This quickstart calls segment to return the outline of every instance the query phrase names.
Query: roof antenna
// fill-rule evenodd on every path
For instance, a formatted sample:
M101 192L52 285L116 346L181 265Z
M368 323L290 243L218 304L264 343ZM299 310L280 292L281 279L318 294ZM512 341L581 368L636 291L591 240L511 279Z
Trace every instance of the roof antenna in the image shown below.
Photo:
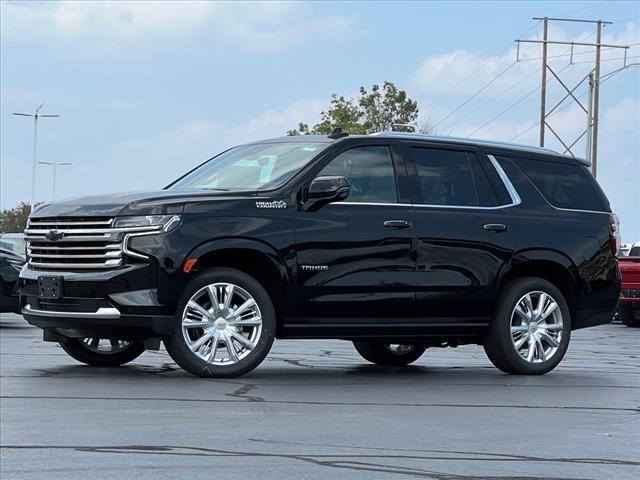
M328 135L328 138L333 139L339 139L350 135L346 132L343 132L342 128L341 127L337 127L332 130L331 134Z

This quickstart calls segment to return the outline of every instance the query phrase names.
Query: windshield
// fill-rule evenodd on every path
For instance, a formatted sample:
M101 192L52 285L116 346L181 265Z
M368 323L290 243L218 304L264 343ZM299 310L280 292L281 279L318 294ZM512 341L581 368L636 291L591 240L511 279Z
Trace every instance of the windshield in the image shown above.
M255 144L239 146L225 152L210 160L169 187L173 190L208 189L231 190L248 190L273 189L283 184L310 161L317 154L329 144L323 143L270 143L266 144Z

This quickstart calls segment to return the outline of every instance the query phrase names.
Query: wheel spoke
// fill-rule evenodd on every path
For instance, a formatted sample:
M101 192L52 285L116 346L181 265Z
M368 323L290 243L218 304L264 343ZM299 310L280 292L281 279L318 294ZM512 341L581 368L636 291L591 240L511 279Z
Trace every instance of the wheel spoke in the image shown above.
M208 321L196 321L188 319L184 319L186 320L183 320L183 327L188 328L206 328L211 326L211 323Z
M257 316L253 316L245 319L241 319L235 320L230 321L230 324L234 326L244 327L259 326L263 323L262 322L261 318Z
M201 337L190 345L190 349L194 352L197 352L212 336L212 332L205 332Z
M91 340L91 344L90 344L92 348L96 349L99 347L100 339L101 338L94 338Z
M205 320L203 319L212 320L211 313L199 304L192 300L190 300L187 305L188 307L196 312L200 315L202 316L203 321Z
M511 332L513 333L522 332L526 332L528 329L529 328L525 325L520 325L516 326L512 326L511 328Z
M528 341L529 341L529 337L526 333L525 335L521 336L518 340L514 342L514 347L515 345L516 350L520 350L521 347Z
M533 339L529 339L528 346L527 360L528 362L532 362L534 358L536 347L536 342L531 340Z
M228 284L225 288L224 293L224 297L223 310L228 310L230 306L232 299L235 287L234 285Z
M552 336L550 335L545 331L541 331L537 334L541 337L540 338L545 340L550 345L555 348L559 346L559 342Z
M544 311L547 301L548 297L546 293L542 292L539 297L538 300L537 307L534 313L534 318L538 320Z
M247 300L234 311L232 316L235 318L240 316L251 308L253 308L256 304L255 299L251 298Z
M216 289L217 288L213 285L209 285L207 288L207 294L211 303L214 316L216 316L219 311L219 301Z
M531 294L527 294L526 296L525 294L524 300L529 318L533 318L534 314L534 310L532 302Z
M239 360L239 358L236 350L232 340L228 332L225 331L224 338L225 345L230 357L230 360L235 363Z
M213 334L211 350L209 354L205 360L209 363L214 363L219 341L220 339L220 333L221 332L217 331Z
M519 305L517 305L515 309L515 312L523 319L527 321L531 320L531 314L526 311Z
M119 347L120 346L118 340L114 339L109 339L110 344L111 346L111 350L117 350Z
M550 300L547 306L544 310L540 316L540 320L544 320L547 318L558 308L558 304L552 300Z
M538 327L548 331L552 331L561 330L563 329L563 324L558 323L554 324L548 324L542 323L538 325Z
M539 358L542 362L546 361L546 356L544 348L541 342L540 337L536 335L535 337L535 341L536 349L539 353Z
M245 337L239 333L233 330L229 330L230 341L231 340L231 338L235 339L246 348L249 350L253 350L255 347L255 345Z

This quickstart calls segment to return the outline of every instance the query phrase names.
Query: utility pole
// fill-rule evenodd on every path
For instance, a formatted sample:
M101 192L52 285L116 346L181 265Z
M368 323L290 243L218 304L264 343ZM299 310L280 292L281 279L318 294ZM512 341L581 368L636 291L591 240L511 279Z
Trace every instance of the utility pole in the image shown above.
M38 164L52 165L53 170L52 175L52 200L55 200L56 196L56 180L57 166L69 166L73 164L69 162L49 162L39 161Z
M518 49L520 43L527 43L542 44L542 65L540 123L539 145L544 148L546 128L550 131L565 149L563 153L568 153L575 157L572 148L587 134L587 158L592 164L592 172L595 178L597 171L597 155L599 115L599 97L600 77L601 47L609 48L624 49L625 53L624 67L626 67L626 51L631 47L627 45L601 44L602 26L612 23L600 20L589 20L543 17L534 17L534 20L543 21L543 40L527 40L517 39ZM549 44L558 45L571 45L572 63L574 46L595 47L595 65L593 69L570 89L548 63L547 49ZM560 136L551 126L548 121L550 115L569 97L578 104L588 117L587 128L573 142L563 140ZM548 39L548 21L587 23L596 24L596 43L584 42L553 41ZM550 73L566 92L562 99L550 109L546 109L547 97L547 73ZM589 108L585 108L574 93L588 78L590 83Z
M601 38L602 21L598 19L597 23L595 63L595 69L593 93L593 122L591 144L591 153L590 158L592 165L592 173L595 179L597 172L597 151L598 137L599 115L599 101L600 79Z
M32 154L32 180L31 211L33 211L35 207L36 177L37 155L37 146L38 124L39 118L56 118L60 116L56 114L39 114L40 111L44 105L44 102L37 107L33 113L18 113L14 112L12 115L32 117L34 121L33 147Z
M541 101L540 126L544 125L546 114L545 110L546 108L547 63L547 56L548 24L548 17L544 17L543 22L543 36L542 45L543 45L542 62L541 97ZM539 146L544 148L545 134L545 128L540 128L539 139Z

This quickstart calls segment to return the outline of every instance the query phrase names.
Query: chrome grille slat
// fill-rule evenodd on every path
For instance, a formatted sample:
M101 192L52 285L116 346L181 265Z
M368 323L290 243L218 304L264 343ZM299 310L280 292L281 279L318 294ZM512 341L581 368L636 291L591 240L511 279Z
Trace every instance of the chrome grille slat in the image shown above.
M109 269L118 267L124 264L123 240L127 232L135 231L139 229L124 229L110 228L115 219L102 217L91 218L87 217L52 217L30 219L25 234L27 245L28 264L30 269L45 270L50 269L69 270ZM58 240L50 240L45 237L52 229L64 235Z

